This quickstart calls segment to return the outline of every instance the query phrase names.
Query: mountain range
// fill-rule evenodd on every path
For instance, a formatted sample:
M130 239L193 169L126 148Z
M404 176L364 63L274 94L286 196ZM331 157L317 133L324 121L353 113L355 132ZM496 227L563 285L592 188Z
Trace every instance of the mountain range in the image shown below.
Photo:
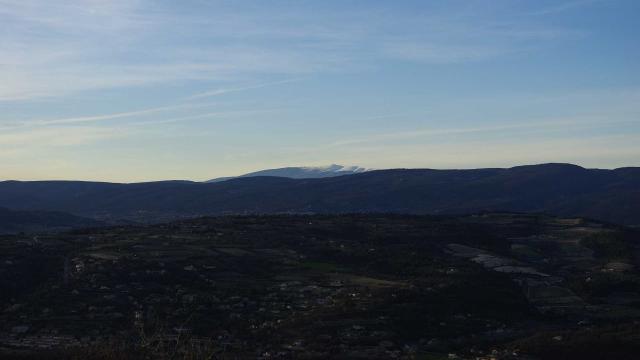
M95 219L113 221L126 219L131 221L154 222L195 216L235 214L312 213L371 213L458 214L499 211L541 213L573 217L588 217L620 224L640 225L640 168L621 168L612 170L588 169L569 164L542 164L507 168L494 168L463 170L402 169L366 171L351 175L302 179L268 176L248 176L210 183L167 181L128 184L72 181L37 181L31 182L9 181L0 182L0 205L9 209L60 211Z
M247 177L270 176L282 177L298 179L321 178L356 174L371 170L356 166L347 166L332 164L332 165L321 167L287 167L257 171L234 177L225 177L217 178L206 181L210 183L215 182L225 181L230 179Z

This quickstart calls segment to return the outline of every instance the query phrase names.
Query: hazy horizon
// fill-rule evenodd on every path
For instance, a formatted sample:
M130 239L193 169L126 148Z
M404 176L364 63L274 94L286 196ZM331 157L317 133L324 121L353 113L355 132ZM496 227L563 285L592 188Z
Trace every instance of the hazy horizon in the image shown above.
M179 179L198 181L285 166L357 165L367 168L469 168L502 167L553 162L575 164L588 168L614 168L640 165L640 49L637 24L640 2L627 0L505 1L271 1L212 1L90 0L78 1L0 0L0 119L0 177L4 180L91 180L127 182Z

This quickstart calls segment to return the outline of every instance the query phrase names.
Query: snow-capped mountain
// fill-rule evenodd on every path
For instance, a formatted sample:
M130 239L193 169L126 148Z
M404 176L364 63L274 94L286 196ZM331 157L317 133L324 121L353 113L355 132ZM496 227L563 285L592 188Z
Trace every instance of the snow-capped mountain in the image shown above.
M217 182L242 177L271 176L293 178L297 179L316 178L321 178L355 174L372 170L357 166L347 166L332 164L333 165L318 167L288 167L262 170L234 177L225 177L213 179L205 182Z

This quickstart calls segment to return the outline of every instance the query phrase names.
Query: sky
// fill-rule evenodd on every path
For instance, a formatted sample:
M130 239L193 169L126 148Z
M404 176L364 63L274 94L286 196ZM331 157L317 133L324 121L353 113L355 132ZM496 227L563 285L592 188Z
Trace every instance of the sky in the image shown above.
M499 167L563 161L587 167L610 168L640 165L640 0L401 0L229 1L207 0L0 0L0 179L37 180L67 179L130 182L175 179L201 180L282 166L320 166L334 163L375 168L466 168Z

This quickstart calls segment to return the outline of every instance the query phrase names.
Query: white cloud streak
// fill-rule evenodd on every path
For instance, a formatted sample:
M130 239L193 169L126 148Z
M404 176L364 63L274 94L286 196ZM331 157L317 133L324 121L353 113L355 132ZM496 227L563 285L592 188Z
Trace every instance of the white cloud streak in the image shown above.
M534 120L514 123L475 127L443 128L426 129L422 128L399 132L368 134L368 135L335 141L322 146L325 147L343 147L367 144L378 144L382 142L399 141L437 136L439 137L451 135L482 133L501 133L511 131L531 131L537 129L552 131L556 129L581 129L601 126L604 124L610 125L619 124L631 124L636 122L631 120L613 120L598 116L582 116L574 118L565 118Z
M292 79L288 79L280 81L269 82L242 87L228 88L222 88L204 92L187 97L191 100L218 96L230 93L240 92L250 90L258 89L284 84L290 83L297 82L302 80L302 78L296 78Z
M118 137L126 136L127 134L121 130L110 128L82 127L62 127L58 128L50 128L32 129L25 131L18 131L9 133L5 132L0 134L0 150L5 151L8 149L19 151L26 151L30 152L37 148L45 148L53 146L58 147L64 147L82 145L92 143L96 141Z

